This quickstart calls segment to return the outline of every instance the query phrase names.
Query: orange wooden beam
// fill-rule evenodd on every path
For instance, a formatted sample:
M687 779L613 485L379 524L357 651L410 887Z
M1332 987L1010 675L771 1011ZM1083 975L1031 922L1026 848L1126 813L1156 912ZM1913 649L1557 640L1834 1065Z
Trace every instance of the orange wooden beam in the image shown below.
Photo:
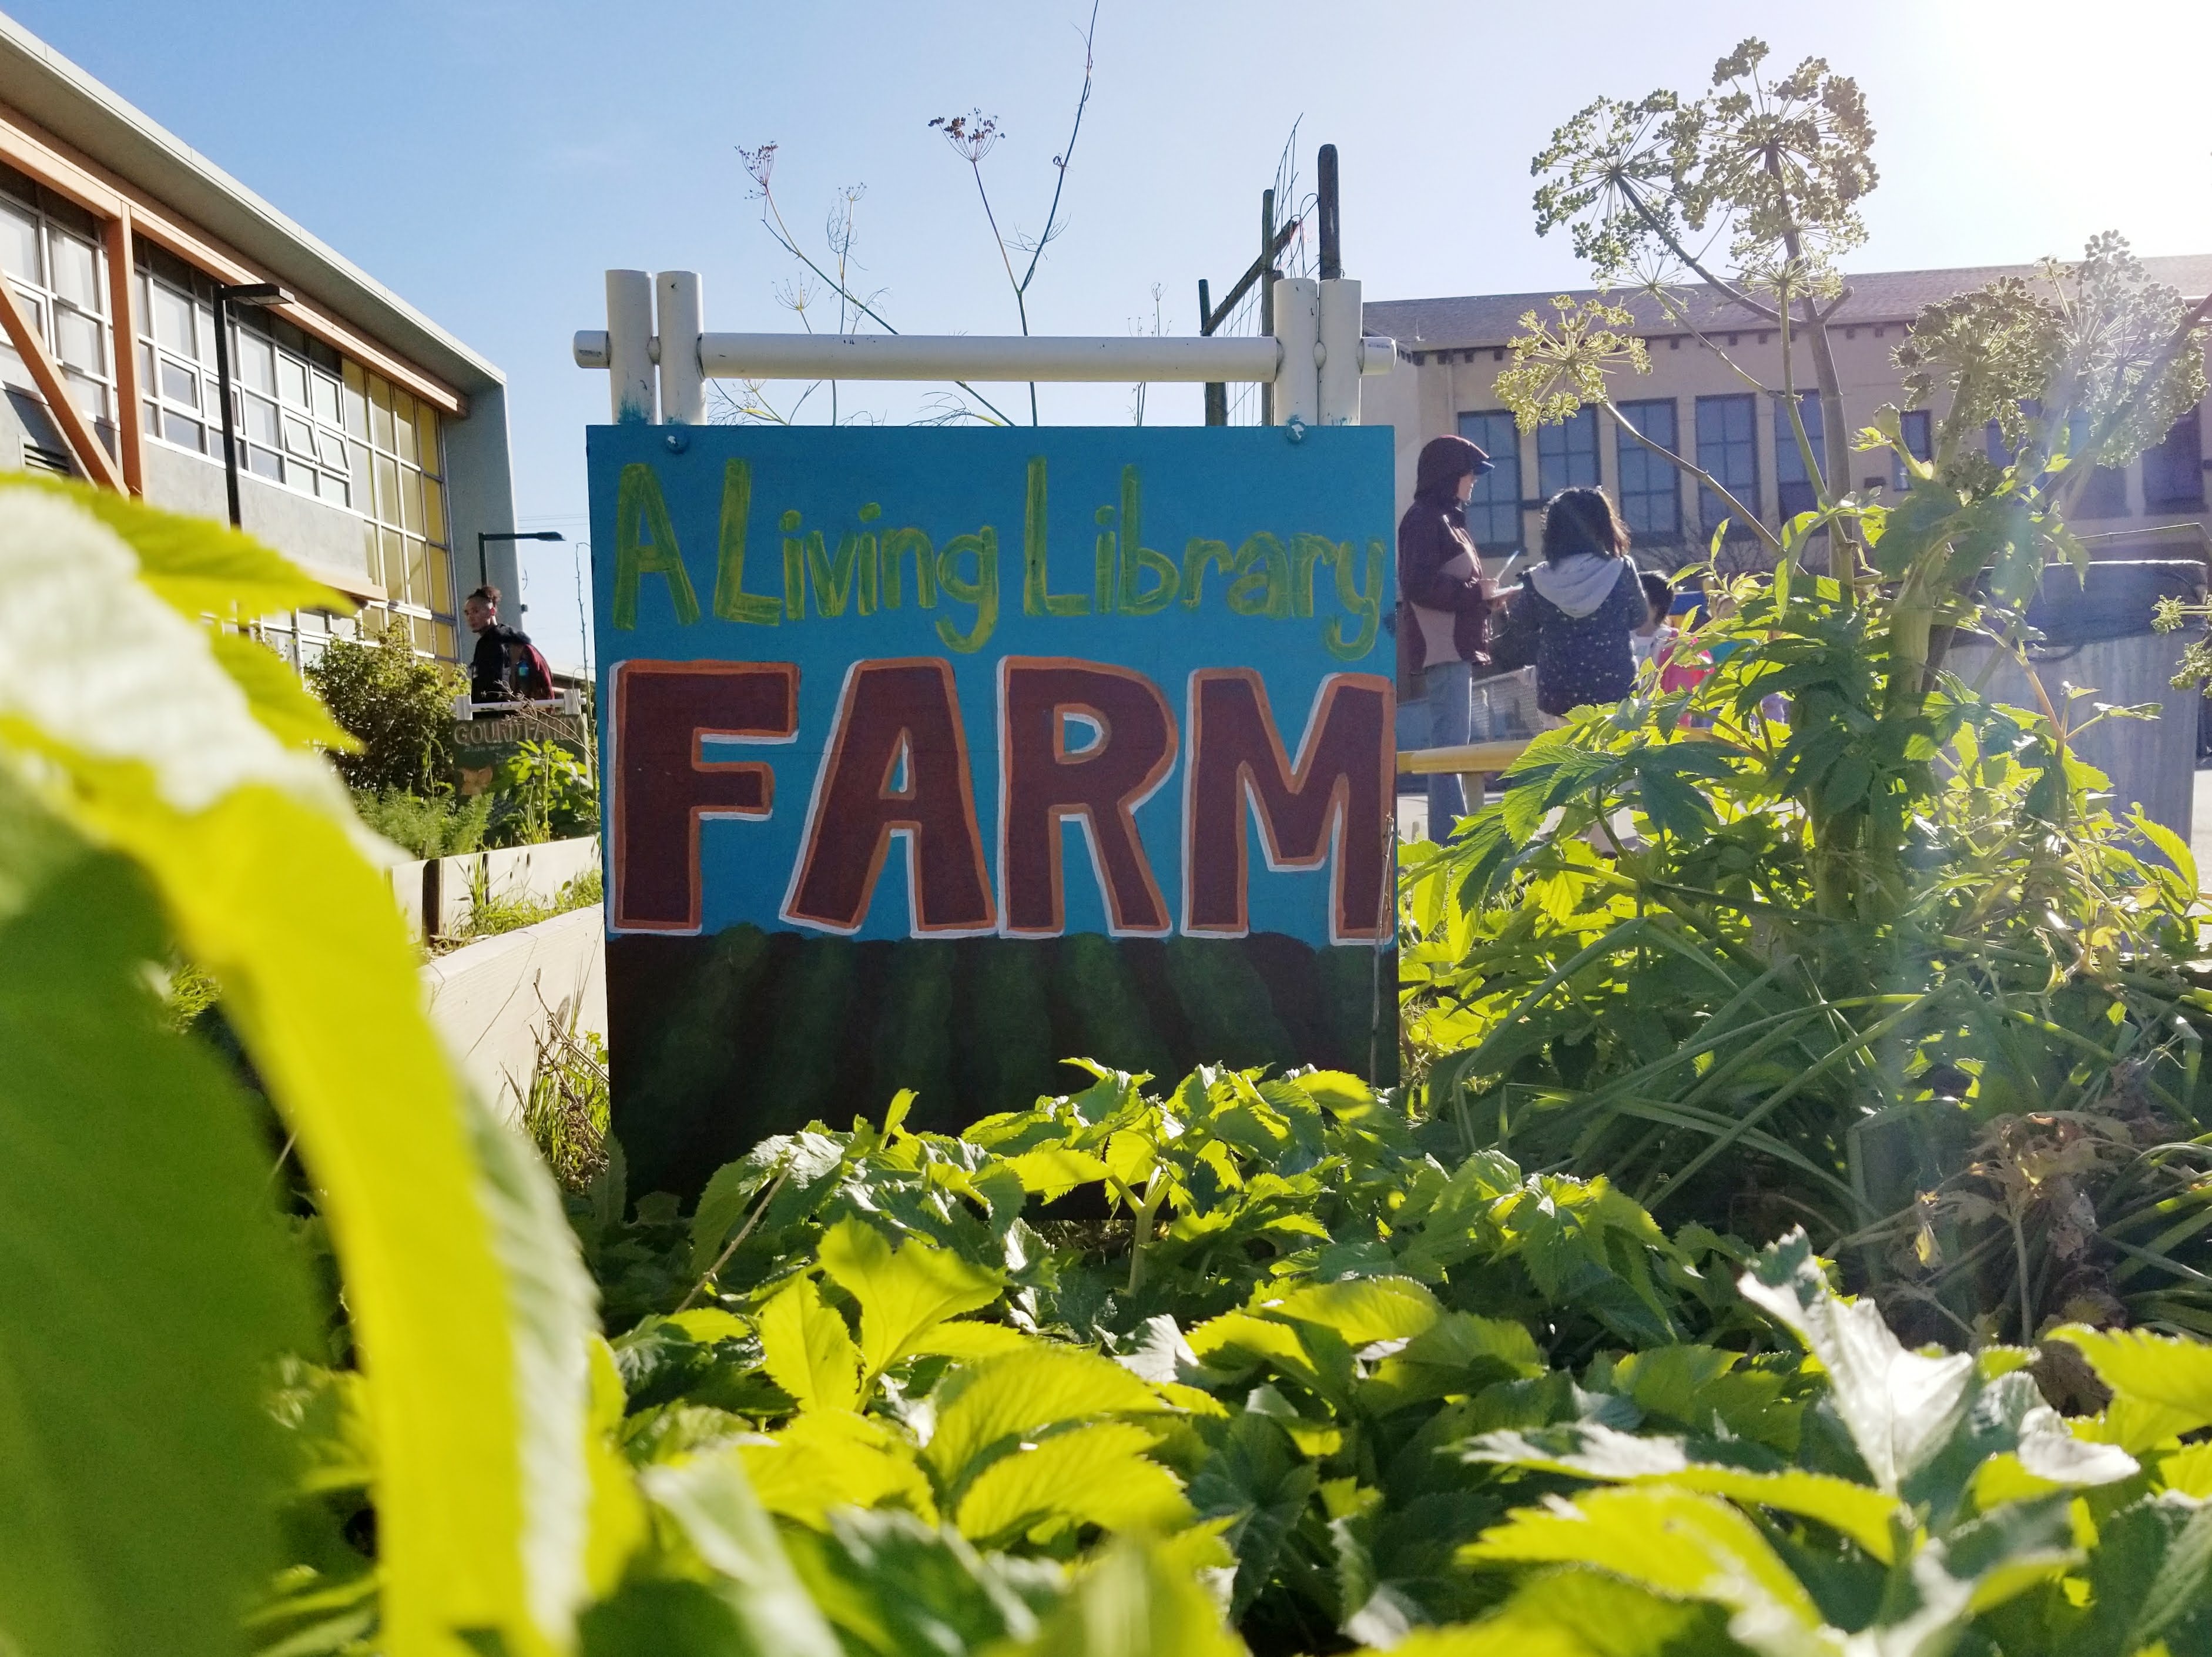
M106 221L131 216L134 235L161 246L215 279L231 284L272 280L268 272L252 269L223 245L189 228L141 190L77 153L12 110L0 110L0 159ZM270 309L448 415L466 417L467 399L448 386L398 358L313 304L297 302Z
M116 414L122 477L130 494L143 496L143 449L137 339L140 327L136 308L135 259L131 212L126 204L114 216L103 221L102 229L107 269L111 346L118 411Z
M11 283L0 279L0 325L26 365L57 427L83 472L94 483L120 493L125 491L123 475L77 405L68 397L65 379L19 302Z

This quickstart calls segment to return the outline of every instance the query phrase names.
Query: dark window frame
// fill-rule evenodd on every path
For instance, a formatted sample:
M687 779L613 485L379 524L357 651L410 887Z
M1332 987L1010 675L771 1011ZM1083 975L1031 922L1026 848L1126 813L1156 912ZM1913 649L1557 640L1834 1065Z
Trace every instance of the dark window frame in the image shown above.
M1755 393L1743 393L1698 396L1694 413L1698 465L1732 493L1750 514L1757 515L1762 510L1757 436L1758 423ZM1708 540L1723 519L1729 519L1729 539L1749 538L1758 533L1751 523L1736 521L1738 515L1711 490L1700 483L1698 521L1701 535ZM1709 437L1709 413L1715 426L1740 416L1741 434L1724 430ZM1740 458L1745 463L1741 470L1733 463Z
M1818 509L1818 494L1799 451L1785 402L1778 395L1771 399L1778 521L1786 523L1802 513ZM1819 393L1808 391L1797 393L1801 414L1817 462L1822 459L1826 429Z
M1456 417L1457 433L1483 449L1492 457L1492 471L1476 479L1468 509L1468 531L1479 551L1488 556L1524 551L1527 545L1522 496L1522 472L1518 429L1512 412L1504 410L1465 411ZM1510 540L1496 533L1503 524L1512 527Z
M1924 462L1933 459L1932 412L1927 410L1907 410L1900 414L1901 432L1907 450L1915 459ZM1892 486L1894 492L1901 494L1908 490L1911 482L1903 462L1892 453Z
M2142 458L2142 480L2145 511L2150 513L2201 510L2206 504L2206 492L2201 405L2193 405L2168 429L2159 443L2146 450Z
M1584 405L1565 421L1540 426L1537 432L1538 494L1547 502L1566 488L1601 486L1596 409Z
M1616 428L1616 475L1620 509L1635 544L1665 546L1680 545L1683 539L1680 471L1674 464L1659 457L1624 428ZM1620 405L1620 414L1654 441L1674 453L1680 454L1679 399L1671 397L1631 400ZM1650 414L1663 409L1665 430L1659 430Z

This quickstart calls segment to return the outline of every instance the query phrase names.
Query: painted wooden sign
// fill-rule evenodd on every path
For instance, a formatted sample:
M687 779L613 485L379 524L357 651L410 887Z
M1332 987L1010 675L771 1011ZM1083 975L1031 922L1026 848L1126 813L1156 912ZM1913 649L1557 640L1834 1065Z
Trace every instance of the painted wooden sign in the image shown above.
M1367 1074L1395 1063L1392 924L1391 434L1385 429L805 429L599 427L589 434L615 1114L637 1190L685 1189L764 1133L882 1109L897 1087L918 1090L913 1120L948 1127L1083 1083L1065 1057L1168 1075L1196 1061L1316 1063Z

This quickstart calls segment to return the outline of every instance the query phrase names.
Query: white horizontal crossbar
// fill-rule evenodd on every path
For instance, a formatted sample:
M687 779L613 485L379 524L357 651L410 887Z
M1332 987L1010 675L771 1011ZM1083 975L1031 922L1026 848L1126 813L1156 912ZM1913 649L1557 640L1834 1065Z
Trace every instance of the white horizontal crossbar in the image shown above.
M700 365L708 378L1106 382L1153 381L1273 381L1280 368L1280 344L1273 338L995 337L891 335L806 335L707 332L699 337Z
M891 335L826 335L704 332L698 338L700 368L708 378L759 380L819 380L1002 382L1273 382L1281 369L1281 344L1273 338L1004 337ZM575 336L575 357L581 367L605 367L608 350L605 333L589 330Z

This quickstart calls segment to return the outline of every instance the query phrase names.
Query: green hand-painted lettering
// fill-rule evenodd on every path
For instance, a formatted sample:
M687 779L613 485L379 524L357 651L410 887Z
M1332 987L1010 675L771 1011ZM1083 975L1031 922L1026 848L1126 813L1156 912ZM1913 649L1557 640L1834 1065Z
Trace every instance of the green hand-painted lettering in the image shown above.
M777 625L781 618L780 601L775 597L746 592L742 586L750 513L751 488L749 461L732 458L726 465L720 520L717 574L713 602L714 613L719 619L753 624Z
M781 544L786 614L793 620L803 619L805 613L805 563L803 541L796 535L803 519L797 509L787 509L781 515L781 525L784 533Z
M994 631L1000 605L999 549L994 528L985 525L976 533L955 536L937 551L937 584L951 600L977 606L972 626L963 632L948 618L940 618L935 624L939 637L951 649L965 654L979 650ZM957 561L963 553L975 554L977 576L971 581L961 576Z
M1336 545L1325 536L1307 533L1292 533L1290 541L1291 587L1293 615L1305 618L1313 616L1313 583L1316 562L1328 563L1336 558Z
M1197 608L1201 602L1203 577L1208 565L1218 565L1225 572L1233 572L1235 558L1226 541L1194 537L1187 542L1182 573L1182 602L1186 608Z
M1047 461L1040 455L1028 461L1025 496L1024 547L1024 611L1030 615L1079 616L1091 613L1091 596L1081 594L1052 594L1048 589L1047 528ZM940 563L940 582L948 593L953 590L943 579Z
M640 579L646 574L660 574L665 581L678 624L690 625L700 618L700 608L683 561L656 474L648 464L634 461L623 466L617 483L616 578L610 620L617 630L635 628ZM641 527L649 533L650 540L641 544L638 534Z
M1096 510L1095 518L1102 529L1096 539L1094 559L1095 604L1098 614L1110 613L1114 606L1119 539L1112 527L1115 521L1115 509L1109 506L1101 506Z
M818 530L808 532L804 541L816 612L824 618L842 617L853 597L860 569L860 555L861 537L849 531L841 534L834 559L827 552L824 533ZM864 538L872 544L873 535Z
M1238 550L1234 567L1236 576L1228 588L1227 601L1232 613L1285 618L1291 615L1291 572L1289 558L1279 539L1264 530L1248 537Z
M877 533L864 529L858 538L856 557L856 612L864 617L873 613L878 606L878 583L879 557ZM880 516L881 505L872 503L861 505L857 515L863 525L870 524Z
M1367 542L1365 584L1364 589L1355 580L1356 548L1351 541L1337 544L1333 552L1336 594L1345 609L1359 618L1358 631L1348 640L1344 634L1345 617L1333 617L1323 631L1323 643L1333 656L1344 661L1355 661L1369 653L1379 632L1380 600L1387 553L1381 541L1371 539Z
M1141 520L1142 511L1141 483L1136 466L1130 465L1123 467L1121 485L1121 573L1119 609L1134 616L1157 613L1173 602L1180 584L1180 572L1175 560L1142 544ZM1148 591L1139 588L1139 571L1151 571L1158 578Z
M929 536L918 527L908 527L891 531L883 538L879 554L881 602L885 610L902 607L901 558L911 551L914 562L917 601L920 607L934 608L937 600L936 556Z

